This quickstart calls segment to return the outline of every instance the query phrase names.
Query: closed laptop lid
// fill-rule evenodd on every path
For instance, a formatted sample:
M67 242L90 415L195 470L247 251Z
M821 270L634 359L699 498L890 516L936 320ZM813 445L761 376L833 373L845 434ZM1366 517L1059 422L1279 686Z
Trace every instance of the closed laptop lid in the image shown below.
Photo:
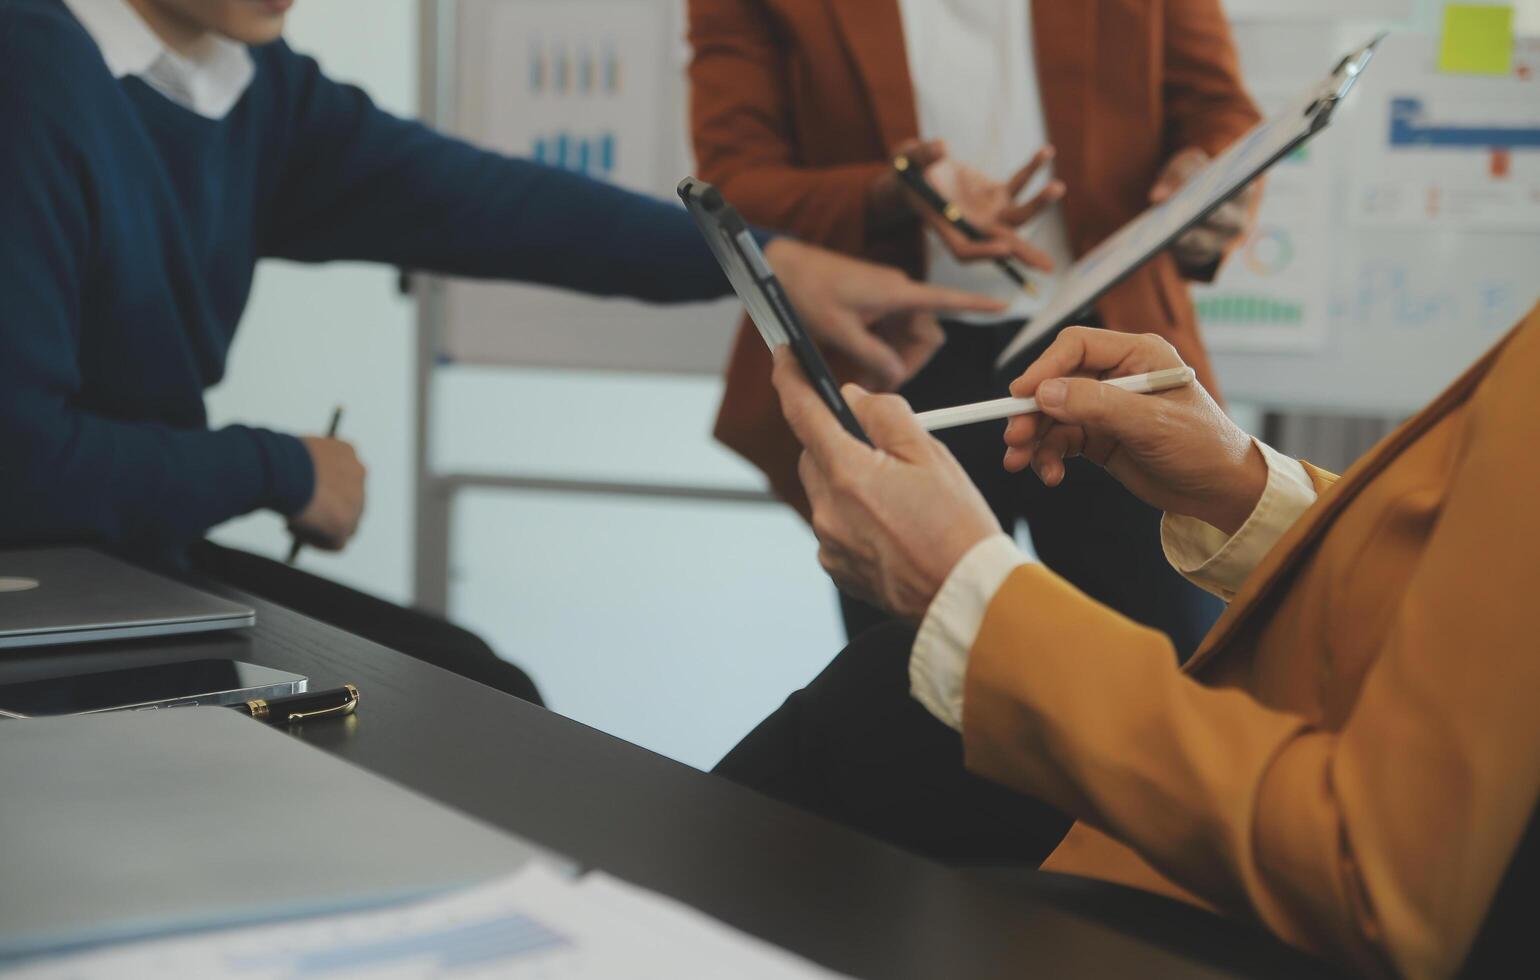
M251 625L256 615L251 608L190 587L89 548L70 547L0 550L0 647L19 646L135 636L149 636Z

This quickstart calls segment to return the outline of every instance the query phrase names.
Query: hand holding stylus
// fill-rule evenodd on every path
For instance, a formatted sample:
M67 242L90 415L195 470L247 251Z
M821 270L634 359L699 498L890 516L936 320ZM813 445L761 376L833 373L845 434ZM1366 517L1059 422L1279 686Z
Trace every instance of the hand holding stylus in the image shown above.
M1013 417L1005 432L1005 469L1016 472L1031 466L1046 485L1056 486L1065 479L1065 459L1079 455L1096 462L1139 498L1162 511L1194 517L1232 535L1253 511L1267 483L1267 464L1251 438L1226 416L1200 384L1182 386L1153 397L1127 392L1103 380L1186 367L1173 347L1160 337L1078 327L1068 327L1010 388L1016 396L1035 396L1042 414Z

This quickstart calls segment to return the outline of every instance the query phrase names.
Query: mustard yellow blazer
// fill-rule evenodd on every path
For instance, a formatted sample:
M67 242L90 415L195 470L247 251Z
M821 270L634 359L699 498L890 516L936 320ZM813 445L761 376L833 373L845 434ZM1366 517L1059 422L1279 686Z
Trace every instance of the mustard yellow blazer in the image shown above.
M964 700L964 739L969 769L1054 803L1080 820L1043 867L1134 885L1255 919L1296 945L1370 972L1434 978L1458 971L1536 807L1540 774L1540 315L1538 306L1502 343L1341 478L1307 466L1321 497L1264 559L1187 666L1179 671L1168 639L1091 600L1041 566L1022 566L994 597L970 657Z

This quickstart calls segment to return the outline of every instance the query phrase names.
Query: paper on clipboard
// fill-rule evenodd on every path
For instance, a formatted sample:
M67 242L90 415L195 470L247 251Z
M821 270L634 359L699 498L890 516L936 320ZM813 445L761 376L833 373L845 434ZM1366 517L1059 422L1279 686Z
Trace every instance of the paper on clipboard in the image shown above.
M1091 308L1095 301L1328 123L1336 103L1347 94L1384 34L1345 58L1326 82L1313 85L1278 114L1254 128L1192 178L1175 195L1141 214L1076 262L1063 276L1055 295L1013 339L996 360L996 368L1002 369L1040 338Z

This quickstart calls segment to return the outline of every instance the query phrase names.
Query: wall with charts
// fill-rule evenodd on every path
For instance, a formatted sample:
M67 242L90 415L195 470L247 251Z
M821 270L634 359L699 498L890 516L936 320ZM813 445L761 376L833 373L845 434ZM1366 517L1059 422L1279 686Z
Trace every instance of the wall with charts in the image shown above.
M683 3L679 0L458 0L438 53L449 83L441 124L482 144L595 176L634 190L668 198L693 164L688 147ZM445 360L461 363L701 373L716 373L724 362L738 308L730 302L663 308L627 301L580 297L546 289L486 283L455 282L447 285L440 353Z
M1257 226L1215 285L1194 290L1200 315L1229 397L1269 407L1394 414L1418 407L1457 375L1540 298L1540 39L1519 37L1503 66L1485 65L1481 74L1449 70L1440 5L1385 1L1364 4L1415 29L1392 32L1331 127L1271 172ZM1311 18L1278 20L1258 3L1231 3L1248 82L1265 110L1276 110L1301 83L1306 66L1328 68L1337 53L1364 39L1375 17L1333 27Z
M1264 109L1275 112L1381 26L1397 27L1332 127L1271 172L1257 229L1215 285L1195 290L1200 316L1231 399L1269 407L1396 413L1415 406L1437 391L1537 299L1533 270L1540 252L1540 40L1519 38L1502 75L1451 72L1440 51L1446 5L1432 0L1227 0L1249 83ZM678 0L458 0L440 55L451 83L443 121L473 139L662 196L691 168L686 136L682 2ZM460 363L712 374L722 364L736 307L729 301L683 309L576 297L538 288L456 282L447 287L439 349L444 360ZM1376 363L1387 343L1404 355L1394 381ZM1517 30L1532 29L1540 4L1523 0L1513 14Z

